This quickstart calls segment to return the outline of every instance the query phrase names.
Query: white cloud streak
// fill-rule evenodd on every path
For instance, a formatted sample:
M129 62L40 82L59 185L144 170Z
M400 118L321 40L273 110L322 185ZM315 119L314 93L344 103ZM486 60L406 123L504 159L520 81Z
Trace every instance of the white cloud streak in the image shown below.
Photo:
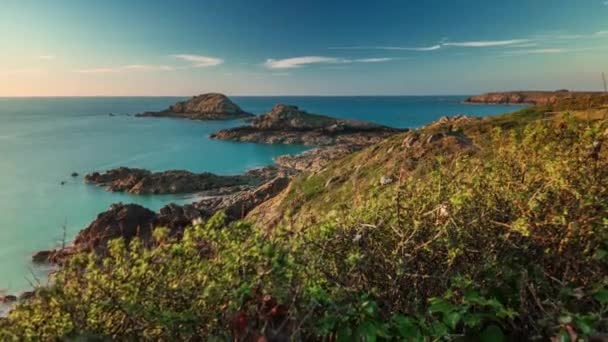
M224 60L219 58L190 54L176 54L171 56L184 61L192 63L192 66L198 68L207 67L211 67L220 65L224 63Z
M267 59L263 65L270 69L294 69L313 64L338 64L361 63L380 63L394 60L394 58L383 57L375 58L352 59L318 56L304 56L300 57L296 57L284 59Z
M442 46L465 47L479 48L486 47L494 47L514 45L521 44L529 43L531 41L528 39L514 39L512 40L507 40L485 41L477 41L455 42L448 42L442 43Z
M441 45L437 44L439 45L435 45L427 47L411 47L389 46L358 46L336 47L332 47L328 49L336 50L378 50L401 51L432 51L440 49Z
M508 54L514 54L512 55L523 54L558 54L570 52L575 51L573 50L558 48L544 48L542 49L537 49L519 50L509 51Z
M299 68L306 65L324 63L338 63L339 59L337 58L317 56L304 56L302 57L297 57L275 60L277 59L267 59L264 65L271 69L288 69Z
M56 58L56 57L57 56L48 54L46 55L40 55L36 57L37 59L42 60L52 60Z

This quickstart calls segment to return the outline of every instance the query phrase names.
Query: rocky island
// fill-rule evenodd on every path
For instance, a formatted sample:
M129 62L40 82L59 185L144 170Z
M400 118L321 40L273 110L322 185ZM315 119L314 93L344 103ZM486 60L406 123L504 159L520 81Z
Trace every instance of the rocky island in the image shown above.
M218 93L208 93L192 97L192 98L186 101L178 102L166 109L158 112L146 112L135 115L139 117L164 117L183 118L195 120L226 120L253 117L254 115L243 110L226 96Z
M345 144L363 146L377 142L390 135L402 131L397 129L362 121L337 119L322 115L307 113L296 106L279 104L274 106L270 112L256 117L251 120L250 125L222 130L212 134L211 137L216 139L271 144L294 144L314 146L323 146Z

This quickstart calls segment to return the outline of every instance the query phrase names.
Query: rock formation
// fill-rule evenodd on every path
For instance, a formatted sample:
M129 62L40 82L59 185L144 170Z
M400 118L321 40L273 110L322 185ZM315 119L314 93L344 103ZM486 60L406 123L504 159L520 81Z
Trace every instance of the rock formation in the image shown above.
M252 117L255 115L244 111L227 97L225 95L216 93L209 93L196 96L186 101L179 102L160 112L147 112L136 115L140 117L165 117L184 118L196 120L222 120Z
M223 176L210 173L194 173L182 170L174 170L154 173L144 169L121 167L120 168L109 170L104 173L95 172L85 176L85 181L88 183L106 187L108 190L116 192L126 192L134 194L167 194L190 193L212 190L216 190L221 191L222 188L248 185L252 186L257 185L262 181L263 175L249 174L233 176Z
M485 104L527 104L543 106L549 106L565 100L574 104L605 96L608 101L608 94L597 92L572 92L565 90L559 90L557 91L527 91L499 92L487 93L465 99L465 103L469 103L474 104L478 103Z
M256 117L251 121L249 126L244 126L231 129L222 130L211 135L212 138L237 141L273 144L294 144L318 146L323 146L343 144L358 145L362 146L377 142L387 136L400 131L400 130L363 121L349 120L343 120L315 114L311 114L299 109L295 106L284 105L278 104L269 113Z

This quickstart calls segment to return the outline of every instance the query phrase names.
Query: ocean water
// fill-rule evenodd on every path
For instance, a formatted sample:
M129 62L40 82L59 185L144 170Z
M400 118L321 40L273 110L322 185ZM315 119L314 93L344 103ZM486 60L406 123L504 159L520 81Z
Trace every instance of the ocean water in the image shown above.
M302 152L306 148L299 146L277 146L209 140L208 134L217 130L242 124L239 120L205 122L175 119L153 118L138 118L126 115L145 111L162 109L183 98L134 98L0 98L0 292L16 293L29 288L36 278L44 279L45 270L30 264L31 254L39 250L59 247L63 241L64 229L68 241L111 204L119 201L138 203L155 210L170 202L185 203L195 200L191 195L169 196L137 196L112 193L84 184L82 175L94 171L101 171L120 166L140 167L155 170L182 169L198 172L207 171L222 174L233 174L272 163L272 158L282 154ZM276 103L294 104L307 111L343 118L367 120L396 127L418 127L445 115L466 114L480 116L492 115L513 111L518 108L505 106L465 105L458 104L465 98L460 96L437 97L232 97L243 109L257 114L266 112ZM69 175L76 171L81 175L75 179Z

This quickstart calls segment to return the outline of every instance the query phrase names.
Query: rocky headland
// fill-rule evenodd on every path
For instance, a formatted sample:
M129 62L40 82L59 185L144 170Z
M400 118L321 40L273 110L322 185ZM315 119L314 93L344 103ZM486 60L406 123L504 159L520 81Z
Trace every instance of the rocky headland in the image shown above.
M183 118L195 120L226 120L253 117L254 115L243 110L223 94L215 93L208 93L192 97L192 98L186 101L178 102L166 109L158 112L147 112L135 115L139 117L164 117Z
M397 129L362 121L350 120L343 120L321 115L308 113L295 106L278 104L268 113L256 117L251 120L249 125L219 131L210 135L212 138L225 140L271 144L293 144L315 146L323 146L344 144L364 146L377 142L390 135L401 131Z
M208 191L220 191L225 188L256 186L277 173L269 169L264 174L263 170L252 171L242 175L218 175L211 173L194 173L183 170L174 170L159 172L153 172L144 169L120 167L103 173L95 172L85 175L85 182L104 187L113 192L125 192L133 194L181 194Z
M99 255L105 255L108 250L108 241L121 237L127 242L138 236L145 245L153 245L152 232L156 227L165 227L169 229L171 235L178 236L182 233L184 228L211 216L219 211L224 211L227 222L243 218L254 208L265 201L275 196L287 187L290 178L285 175L279 175L254 188L236 190L227 194L208 197L192 204L182 206L172 203L155 212L136 204L127 204L119 203L111 205L109 209L99 214L95 220L87 227L79 232L71 245L61 248L50 250L42 250L32 255L32 261L36 263L43 263L62 264L72 255L79 252L93 252Z
M608 103L608 94L599 92L577 92L565 90L558 90L556 91L523 91L501 92L491 92L471 97L465 100L464 103L475 104L526 104L540 106L549 106L560 103L568 102L574 104L579 103L583 105L591 101L601 100Z
M339 159L401 130L362 121L344 120L308 113L294 106L276 105L269 113L253 118L248 126L218 132L212 136L219 139L268 143L315 145L319 147L294 156L288 155L275 158L275 165L248 171L240 175L218 175L210 173L197 173L181 170L154 172L144 169L121 167L101 173L95 172L85 175L85 182L116 192L125 192L138 195L161 194L197 193L199 200L194 203L185 205L170 204L155 212L135 204L115 204L101 214L86 228L80 232L69 247L37 252L32 258L34 262L62 263L75 252L90 251L102 254L107 252L107 242L120 236L128 242L137 235L146 243L152 243L151 232L156 227L168 227L173 235L179 235L185 227L211 216L218 211L223 211L228 221L241 219L258 206L282 192L287 187L294 176L304 172L320 173L332 160ZM158 115L144 116L173 116L175 112L188 113L193 112L194 100L181 103ZM198 112L215 112L201 107Z

